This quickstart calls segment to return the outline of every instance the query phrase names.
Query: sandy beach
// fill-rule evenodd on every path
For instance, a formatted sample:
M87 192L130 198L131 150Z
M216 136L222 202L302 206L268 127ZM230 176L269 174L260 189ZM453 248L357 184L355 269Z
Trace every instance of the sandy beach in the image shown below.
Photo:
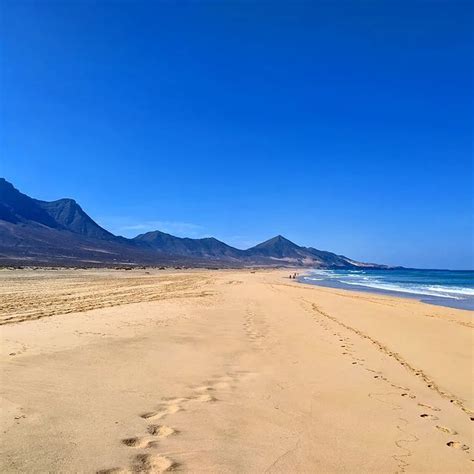
M288 279L289 270L162 271L154 270L2 270L0 274L1 448L0 472L5 473L107 473L183 471L192 473L439 472L472 472L474 456L473 346L472 312L434 306L413 300L304 285Z

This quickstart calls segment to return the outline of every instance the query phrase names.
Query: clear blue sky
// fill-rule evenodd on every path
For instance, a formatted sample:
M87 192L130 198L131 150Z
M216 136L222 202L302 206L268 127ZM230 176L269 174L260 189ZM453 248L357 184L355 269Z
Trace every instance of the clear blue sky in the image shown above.
M93 218L113 232L129 236L156 228L173 233L196 237L212 235L241 248L281 233L297 243L342 253L356 259L417 267L473 268L472 231L472 24L472 1L420 1L236 2L37 1L3 0L1 10L1 89L0 174L31 196L47 200L73 196Z

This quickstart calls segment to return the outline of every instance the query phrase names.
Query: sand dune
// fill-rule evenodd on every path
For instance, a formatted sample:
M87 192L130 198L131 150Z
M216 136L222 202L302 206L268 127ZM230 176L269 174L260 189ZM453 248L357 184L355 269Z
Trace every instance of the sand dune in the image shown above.
M183 272L82 270L38 271L0 271L1 377L1 472L159 473L168 471L225 473L354 472L472 472L473 448L472 313L429 305L410 300L302 285L285 278L286 271L195 271Z

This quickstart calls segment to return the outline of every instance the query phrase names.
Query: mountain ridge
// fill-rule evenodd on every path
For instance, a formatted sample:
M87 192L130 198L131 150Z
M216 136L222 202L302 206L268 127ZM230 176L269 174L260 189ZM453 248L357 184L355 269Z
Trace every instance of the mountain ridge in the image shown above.
M211 258L226 256L235 259L242 255L243 251L235 248L213 237L194 239L185 237L183 238L171 235L158 230L154 230L137 236L132 239L133 241L147 244L154 249L164 252L189 256Z
M115 235L97 224L74 199L64 198L49 202L35 199L23 194L4 178L0 178L0 264L20 263L81 265L86 263L104 265L117 264L144 265L177 264L191 266L205 266L210 264L222 266L301 266L323 268L388 268L382 265L359 262L343 256L309 247L299 246L280 234L245 250L235 248L213 237L196 239L174 236L158 230L140 234L131 239Z

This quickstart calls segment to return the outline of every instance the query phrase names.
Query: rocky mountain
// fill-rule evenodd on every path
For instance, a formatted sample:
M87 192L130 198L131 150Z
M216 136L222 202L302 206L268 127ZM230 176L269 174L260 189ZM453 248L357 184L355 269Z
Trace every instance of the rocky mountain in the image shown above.
M138 248L126 239L115 236L101 227L89 217L73 199L63 199L51 202L36 200L20 192L11 183L0 177L0 264L58 264L63 265L130 264L135 262L154 263L157 259L148 252ZM162 255L160 261L167 262L174 259Z
M245 256L245 252L230 246L212 237L197 239L177 237L160 231L154 231L136 236L133 241L141 245L145 244L150 248L165 253L193 257L215 259L224 259L237 260L241 259Z
M0 219L14 224L32 222L52 228L58 228L60 227L51 215L41 207L40 202L35 200L20 192L10 183L3 178L0 178Z
M93 238L109 240L115 240L116 236L102 228L88 216L74 200L66 198L50 202L43 201L31 198L17 190L14 186L3 178L0 178L0 219L13 223L32 223L45 226L53 229L64 230L68 230L74 233Z
M260 256L271 258L298 258L302 257L301 252L301 248L297 245L280 235L278 235L266 241L248 249L247 252L249 255Z
M377 267L377 265L364 263L351 260L344 256L325 251L318 250L310 247L305 247L299 246L282 236L278 235L245 251L247 257L264 257L282 263L309 266L321 268L351 268L368 266Z
M20 264L47 265L114 265L118 264L139 265L232 266L305 266L325 268L383 267L378 265L361 263L330 252L299 246L280 235L246 250L234 248L212 237L197 239L176 237L158 230L139 235L132 239L116 236L99 225L72 199L61 199L50 202L34 199L20 192L9 182L0 177L0 265Z
M55 222L59 227L70 231L74 233L93 238L105 240L115 240L116 236L104 229L91 219L73 199L62 199L50 202L35 201Z

